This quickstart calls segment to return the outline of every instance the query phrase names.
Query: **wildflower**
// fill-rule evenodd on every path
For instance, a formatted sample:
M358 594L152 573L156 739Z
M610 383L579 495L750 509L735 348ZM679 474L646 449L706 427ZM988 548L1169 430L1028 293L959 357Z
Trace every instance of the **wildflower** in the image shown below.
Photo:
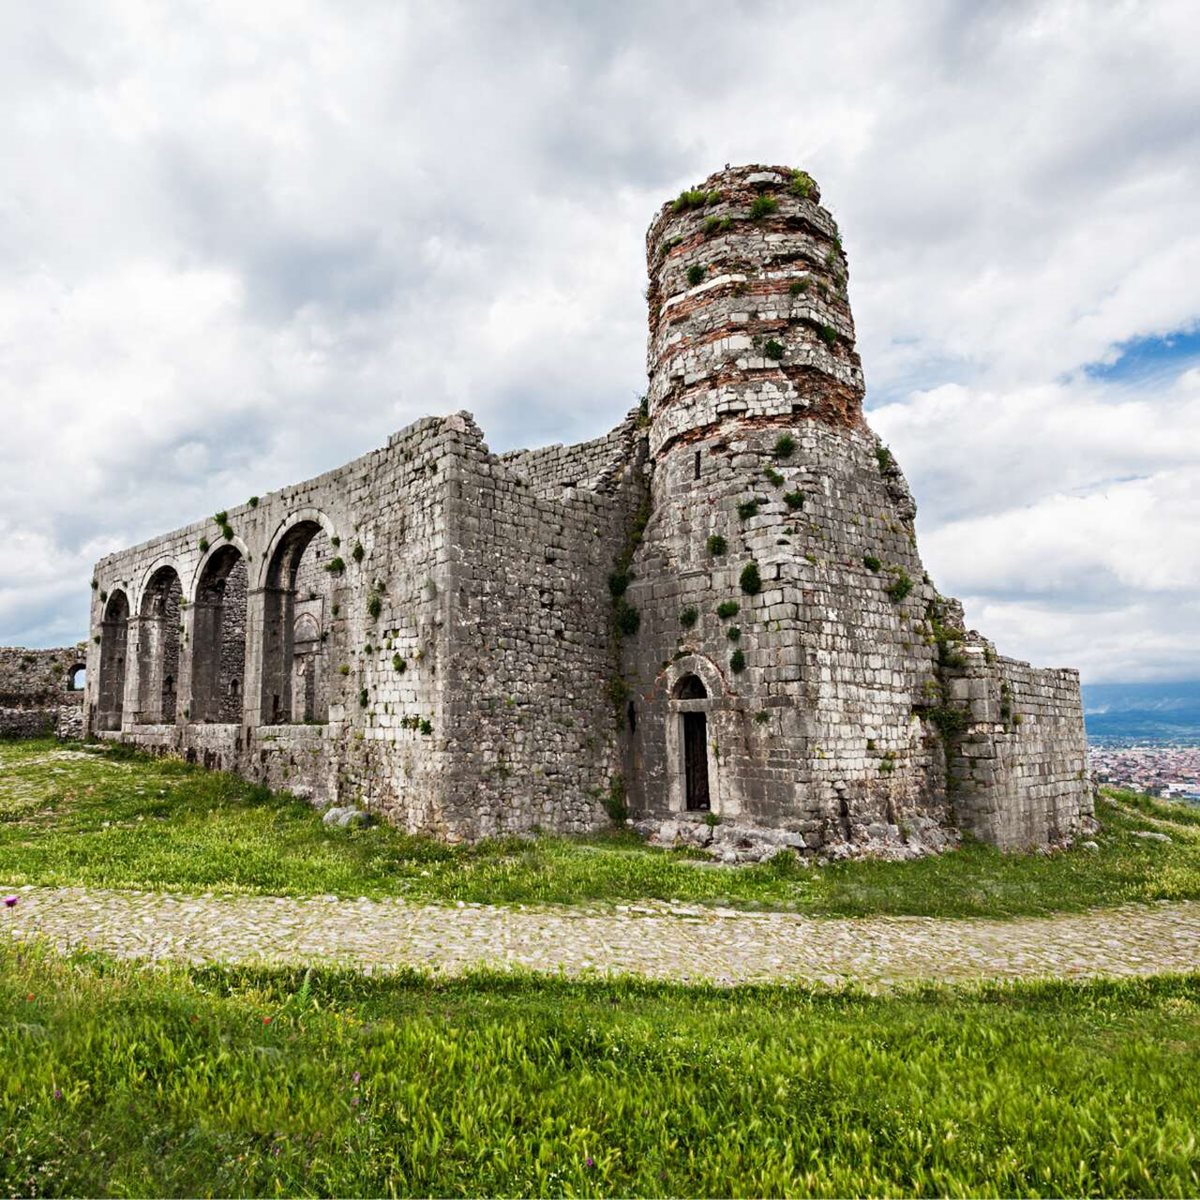
M595 1161L593 1157L589 1155L585 1160L585 1164L588 1169L593 1169L595 1166Z
M263 1025L266 1025L270 1023L271 1019L269 1016L263 1016L262 1021Z
M357 1085L360 1081L360 1072L356 1071L352 1075L352 1082Z
M28 1002L33 1002L35 998L34 993L29 993L26 998Z
M15 895L4 896L4 905L10 908L15 906L18 902L19 897Z
M62 1099L63 1093L61 1089L55 1088L53 1093L53 1097L56 1101Z

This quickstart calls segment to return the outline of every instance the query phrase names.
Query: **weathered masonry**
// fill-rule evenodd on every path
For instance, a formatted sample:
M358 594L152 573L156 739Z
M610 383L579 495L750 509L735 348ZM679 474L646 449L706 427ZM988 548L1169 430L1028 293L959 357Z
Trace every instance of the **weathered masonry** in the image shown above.
M45 650L32 650L16 647L0 647L0 737L34 737L54 734L63 739L82 737L83 731L83 711L86 647L82 645Z
M664 207L649 230L649 396L613 433L588 444L491 455L469 414L421 420L349 465L101 560L95 571L85 713L91 732L177 753L328 803L359 803L403 827L457 840L511 831L595 829L627 802L631 813L687 837L719 816L723 829L809 852L918 843L925 832L962 830L1008 848L1069 840L1092 816L1077 673L1036 669L998 655L927 578L916 548L913 501L898 465L866 425L841 239L805 173L760 166L724 170Z

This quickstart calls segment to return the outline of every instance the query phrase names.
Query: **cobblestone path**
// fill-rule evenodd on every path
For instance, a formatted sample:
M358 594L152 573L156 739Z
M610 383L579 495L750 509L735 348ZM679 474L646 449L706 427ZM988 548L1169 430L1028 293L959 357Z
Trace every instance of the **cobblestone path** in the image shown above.
M1048 976L1137 975L1200 969L1200 903L1158 904L1014 921L907 917L838 919L649 904L597 909L526 909L483 906L437 907L387 900L157 894L89 889L28 887L18 892L18 904L0 910L0 933L18 939L42 934L62 949L84 945L130 957L197 961L338 963L368 970L413 966L453 972L479 966L520 967L571 974L629 972L651 977L723 983L794 980L836 984L850 979L877 985L916 979L959 980Z

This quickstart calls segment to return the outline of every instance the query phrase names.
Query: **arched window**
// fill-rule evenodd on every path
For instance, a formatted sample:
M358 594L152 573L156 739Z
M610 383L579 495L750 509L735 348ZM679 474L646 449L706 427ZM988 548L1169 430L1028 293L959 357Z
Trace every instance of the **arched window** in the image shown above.
M67 674L67 690L70 692L75 692L84 691L86 684L86 668L84 664L76 664L70 668Z
M331 658L330 633L334 627L333 614L336 575L327 569L335 554L323 527L315 520L301 520L288 529L276 546L269 562L264 600L264 625L261 712L265 725L328 721Z
M96 720L97 730L119 730L122 725L128 631L129 606L126 594L118 589L108 597L101 624L99 689Z
M205 564L197 590L193 619L191 720L203 723L240 723L242 715L241 686L245 676L246 636L247 573L242 556L236 547L226 544L215 551Z
M703 682L698 675L690 674L684 676L677 682L673 691L674 698L679 700L708 699L708 693Z
M180 648L182 587L177 572L168 565L155 570L145 589L141 604L138 625L137 653L139 682L137 724L168 724L176 722L177 702L174 681L178 674Z

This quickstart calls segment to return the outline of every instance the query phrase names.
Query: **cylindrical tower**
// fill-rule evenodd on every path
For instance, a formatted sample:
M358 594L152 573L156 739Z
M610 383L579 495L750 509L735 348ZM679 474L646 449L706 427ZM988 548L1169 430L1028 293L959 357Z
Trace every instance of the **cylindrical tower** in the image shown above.
M818 417L843 426L860 423L863 384L847 293L847 265L835 222L820 204L820 190L807 172L756 165L724 169L663 207L647 233L650 333L648 355L651 452L657 456L678 442L715 434L732 417L743 428L750 422L787 427L798 415Z

